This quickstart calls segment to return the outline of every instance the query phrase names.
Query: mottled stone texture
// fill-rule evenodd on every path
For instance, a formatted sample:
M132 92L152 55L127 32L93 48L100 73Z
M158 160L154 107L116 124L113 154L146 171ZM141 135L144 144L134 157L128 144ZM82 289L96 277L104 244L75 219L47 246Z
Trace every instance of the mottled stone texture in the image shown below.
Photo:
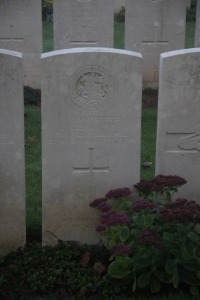
M56 241L55 237L64 240L75 240L86 243L95 243L99 241L94 227L97 222L97 215L95 210L89 207L90 202L95 198L104 196L108 190L126 186L132 188L133 183L138 181L140 177L140 140L141 118L141 93L142 89L141 66L141 55L134 52L104 48L85 48L79 49L56 51L42 56L42 100L43 182L43 241L52 244Z
M24 116L23 107L23 86L22 63L22 58L20 53L0 49L0 190L1 188L0 197L0 255L6 255L10 250L15 250L19 247L25 244L26 235L25 224L25 187L24 164L24 127L23 120Z
M188 182L181 190L178 196L186 197L189 199L199 200L200 190L199 178L200 176L200 92L200 53L199 49L174 51L167 53L161 55L158 110L158 115L156 169L156 174L177 175L184 177Z
M113 0L54 0L54 5L53 9L54 13L54 49L74 48L79 47L113 47L114 35L114 4Z
M185 41L186 8L187 0L126 0L125 36L125 49L140 52L143 56L143 82L145 88L158 88L159 64L159 58L161 53L173 50L183 49Z
M18 51L23 53L24 68L24 85L33 87L34 88L40 88L40 57L42 50L42 23L41 4L41 0L0 0L0 48Z

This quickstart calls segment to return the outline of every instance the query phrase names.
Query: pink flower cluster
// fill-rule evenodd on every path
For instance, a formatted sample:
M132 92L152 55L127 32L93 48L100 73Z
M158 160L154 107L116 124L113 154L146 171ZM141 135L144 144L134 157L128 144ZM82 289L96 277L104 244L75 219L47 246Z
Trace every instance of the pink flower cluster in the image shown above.
M179 198L174 201L168 203L163 207L165 208L160 209L160 213L161 217L165 222L169 222L178 221L186 223L200 223L200 205L196 201L184 199L183 198Z
M157 176L151 179L144 179L142 180L137 184L133 186L138 190L142 192L148 191L151 192L156 191L158 192L163 190L163 188L167 188L178 187L183 185L187 183L187 182L184 178L174 175L164 176L166 175L157 175Z
M121 188L113 190L110 190L105 196L105 198L110 199L118 199L118 198L130 195L132 193L130 189L126 187L125 188Z
M130 221L129 217L125 214L114 211L107 211L109 212L102 213L100 216L100 224L102 224L108 226L120 224L124 224L129 222Z
M164 245L163 242L162 238L160 237L156 231L150 228L142 228L140 231L140 235L137 239L137 241L139 244L148 245L152 245L158 248L163 248Z
M145 200L138 200L134 202L132 207L133 207L134 212L140 212L140 211L148 209L151 210L156 208L156 205L152 202L148 200L144 199Z

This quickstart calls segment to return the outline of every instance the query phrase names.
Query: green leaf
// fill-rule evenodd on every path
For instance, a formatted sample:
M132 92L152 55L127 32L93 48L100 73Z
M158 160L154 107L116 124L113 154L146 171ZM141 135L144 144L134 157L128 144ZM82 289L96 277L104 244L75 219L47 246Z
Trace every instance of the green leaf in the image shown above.
M156 272L155 274L156 276L161 282L166 283L167 283L167 284L172 282L172 278L173 278L172 274L169 274L164 271L159 271L161 270L157 271Z
M135 275L132 287L132 292L135 292L137 287L137 278Z
M180 260L179 262L181 266L190 271L197 272L200 270L200 259L198 257L194 257L194 258L188 261L184 260Z
M156 293L160 292L161 289L161 285L158 279L154 277L153 277L150 283L150 287L149 285L150 290L152 293Z
M190 286L190 293L195 297L199 296L199 290L196 286L192 286L191 288Z
M133 261L129 256L118 256L118 258L117 256L113 262L112 261L108 268L108 274L112 277L118 279L124 278L131 274L132 273Z
M131 270L130 269L125 267L125 266L119 264L115 261L111 263L108 268L108 273L112 278L121 279L126 277L131 274Z
M194 233L196 232L191 232L187 235L189 239L189 240L193 242L194 244L198 245L199 243L199 238L198 234Z
M181 267L179 267L179 272L181 280L187 284L191 286L198 285L199 285L199 280L196 275L196 272L189 271Z
M193 249L188 247L184 247L182 250L182 258L187 261L188 261L195 257Z
M139 256L137 259L136 266L135 266L137 270L144 269L142 268L147 267L151 265L151 260L149 256L147 255L142 255L144 256Z
M166 263L166 272L169 274L173 274L174 272L177 268L177 259L168 259Z
M123 226L120 232L120 239L123 244L129 237L129 228L127 226Z
M177 268L176 268L173 273L173 286L176 288L178 288L179 282L180 281L178 273Z
M178 240L176 235L174 234L165 232L163 235L163 239L165 243L170 248L176 247L180 248L180 245L179 240Z
M195 275L197 275L198 279L200 279L200 272L199 272Z
M151 270L150 272L146 273L140 275L138 279L138 287L140 288L144 288L148 286L150 282L152 274Z

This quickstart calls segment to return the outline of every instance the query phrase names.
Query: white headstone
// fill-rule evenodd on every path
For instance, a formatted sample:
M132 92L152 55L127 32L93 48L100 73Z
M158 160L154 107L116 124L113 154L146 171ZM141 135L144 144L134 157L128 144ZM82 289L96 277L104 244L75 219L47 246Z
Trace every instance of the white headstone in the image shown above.
M121 9L123 7L125 7L125 0L114 0L114 10L117 14Z
M196 20L195 35L195 47L200 47L200 1L198 0L197 0L196 15Z
M125 36L125 49L136 51L143 54L143 80L145 88L158 88L159 63L159 55L163 52L174 50L183 49L185 41L186 6L186 0L126 0Z
M158 117L157 142L157 151L156 174L177 175L184 177L189 182L181 190L180 195L189 199L199 200L200 190L199 178L200 176L200 101L200 49L188 49L161 54L159 92Z
M40 58L42 50L42 28L41 5L41 0L0 0L0 48L18 51L23 53L24 70L24 85L33 87L34 88L40 88Z
M25 218L25 187L24 164L24 126L23 121L24 117L23 108L23 85L22 62L22 58L21 53L0 49L0 133L0 188L1 186L0 198L0 255L6 255L10 250L15 250L19 247L24 245L26 239Z
M186 8L190 8L191 6L191 0L187 0L186 6L188 7ZM197 0L197 1L198 1L199 0Z
M113 0L54 0L53 14L54 16L54 48L55 50L59 49L81 47L113 47L114 35L114 4Z
M43 158L43 240L51 244L55 241L54 235L63 240L74 240L86 243L94 243L98 241L95 229L97 222L97 215L94 209L89 207L90 202L96 198L104 196L109 190L126 186L132 188L133 183L140 179L140 148L141 98L142 82L141 75L141 55L133 52L106 48L79 48L68 50L62 50L42 55L42 124Z

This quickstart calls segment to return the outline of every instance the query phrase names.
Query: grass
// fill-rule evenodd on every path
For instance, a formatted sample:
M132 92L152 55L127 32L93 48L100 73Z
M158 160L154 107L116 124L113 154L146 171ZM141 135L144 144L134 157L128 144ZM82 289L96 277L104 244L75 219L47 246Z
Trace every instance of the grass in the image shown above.
M28 236L31 235L32 237L41 235L41 221L42 217L41 202L41 144L41 113L39 108L29 107L25 107L25 151L26 155L25 159L26 167L26 191L27 207L26 214L27 228Z

